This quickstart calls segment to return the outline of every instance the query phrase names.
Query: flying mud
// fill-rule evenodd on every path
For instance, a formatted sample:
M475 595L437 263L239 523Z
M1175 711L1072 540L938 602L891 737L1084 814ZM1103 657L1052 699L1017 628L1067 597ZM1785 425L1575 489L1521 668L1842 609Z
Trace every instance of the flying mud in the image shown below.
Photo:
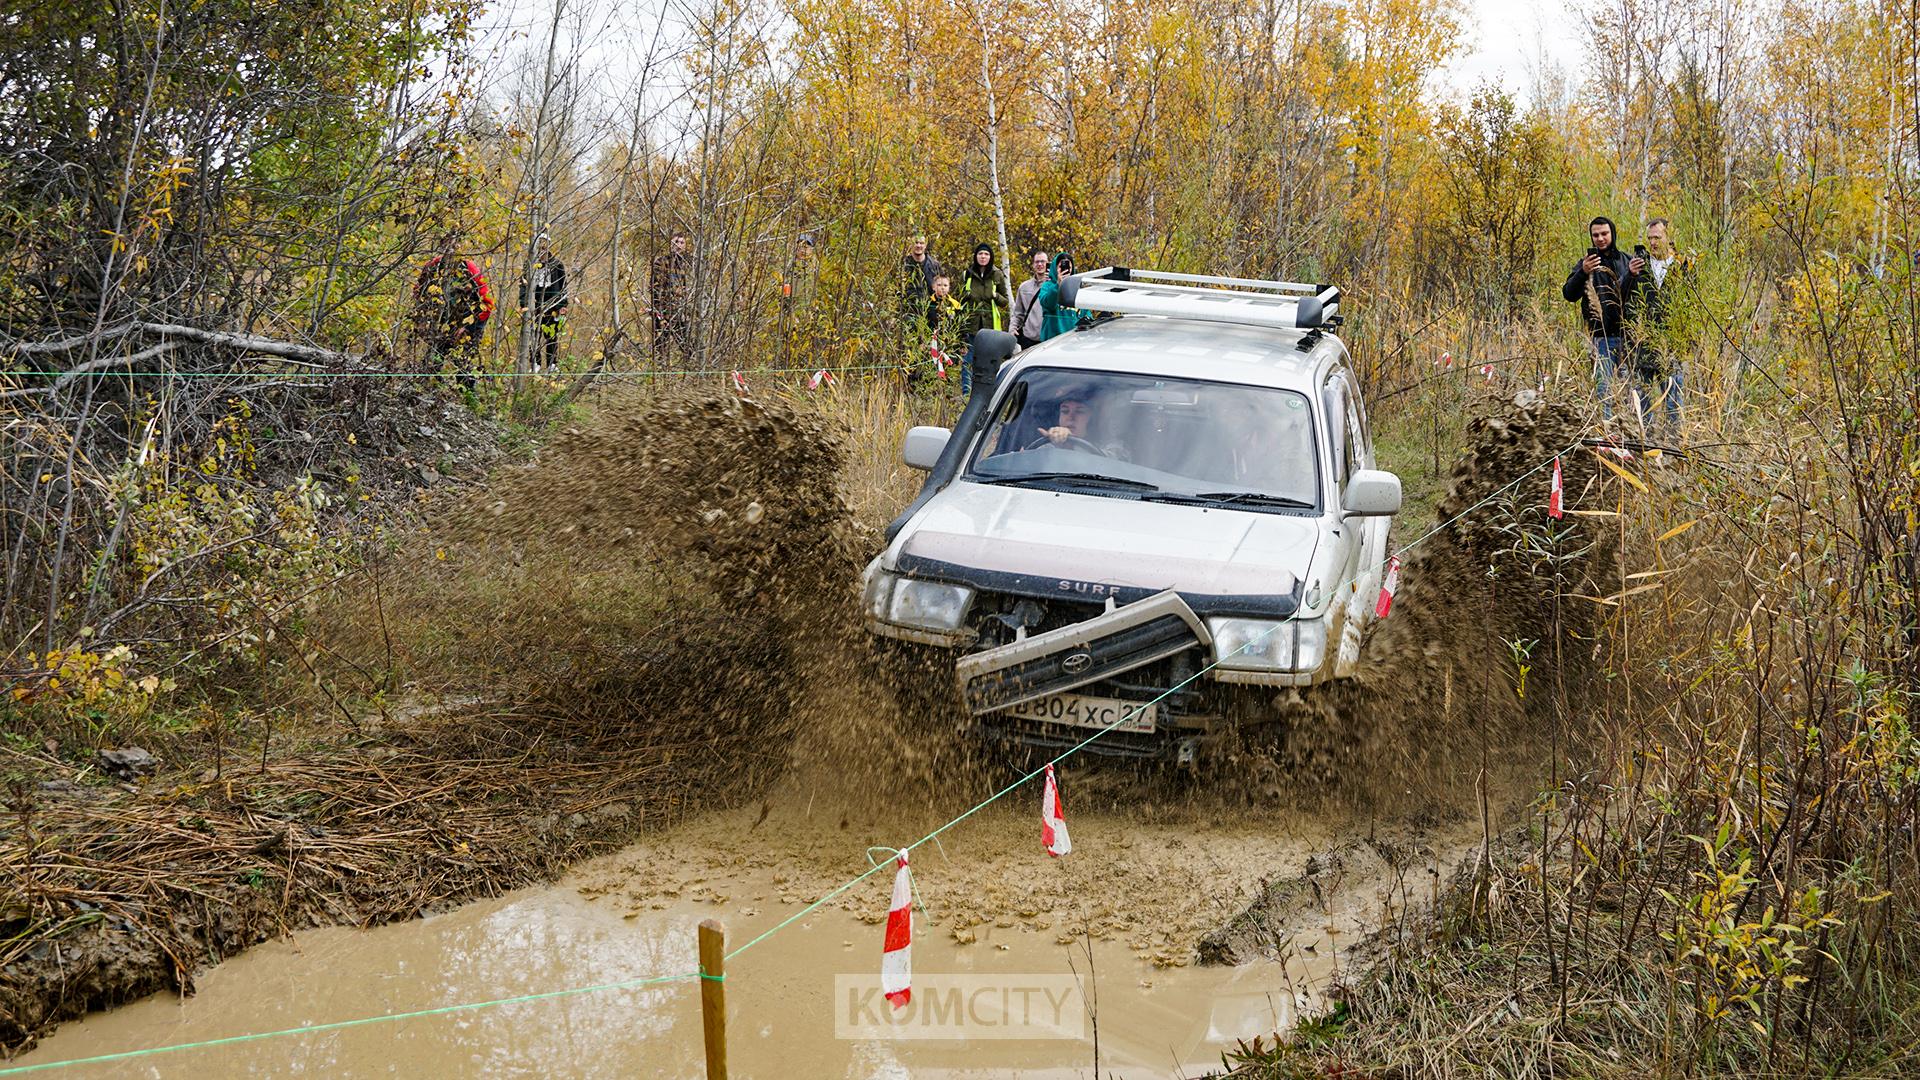
M814 414L723 394L682 394L659 399L594 431L564 437L517 501L541 531L568 528L578 543L639 533L655 556L686 566L702 589L742 618L774 627L787 662L778 677L791 704L796 766L813 773L810 784L856 769L858 793L960 777L971 790L984 781L954 731L950 671L902 672L863 631L857 595L859 569L882 545L877 532L856 522L840 491L844 438ZM1312 789L1366 802L1446 784L1462 765L1578 717L1570 706L1586 681L1594 607L1561 598L1591 591L1590 577L1612 555L1606 533L1576 514L1555 522L1544 511L1550 461L1560 454L1571 506L1605 476L1580 445L1581 424L1573 413L1525 392L1513 401L1494 400L1473 422L1435 522L1401 522L1394 544L1405 547L1402 588L1392 614L1372 634L1359 678L1310 691L1280 743L1199 779L1201 787L1246 786L1256 795Z

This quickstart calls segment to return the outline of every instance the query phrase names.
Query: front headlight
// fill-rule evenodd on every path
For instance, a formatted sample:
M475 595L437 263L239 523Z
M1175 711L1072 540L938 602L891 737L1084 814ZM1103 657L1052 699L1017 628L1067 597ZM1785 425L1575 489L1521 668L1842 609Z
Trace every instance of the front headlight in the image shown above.
M894 582L884 621L897 625L942 631L953 631L961 625L974 590L965 586L898 577Z
M1325 660L1327 641L1327 621L1324 617L1305 620L1294 620L1298 630L1295 652L1295 669L1303 671L1317 671Z
M1293 666L1295 630L1292 622L1234 618L1209 618L1206 623L1213 640L1219 667L1235 670L1270 671L1290 670Z

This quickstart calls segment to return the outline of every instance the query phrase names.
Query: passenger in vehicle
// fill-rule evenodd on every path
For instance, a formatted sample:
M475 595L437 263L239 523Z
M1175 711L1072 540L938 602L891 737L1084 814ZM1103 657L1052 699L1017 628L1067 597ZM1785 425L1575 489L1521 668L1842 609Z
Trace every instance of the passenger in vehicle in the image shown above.
M1258 407L1247 401L1235 401L1227 413L1225 427L1230 442L1227 480L1236 488L1311 500L1316 491L1308 415L1304 406L1273 409Z

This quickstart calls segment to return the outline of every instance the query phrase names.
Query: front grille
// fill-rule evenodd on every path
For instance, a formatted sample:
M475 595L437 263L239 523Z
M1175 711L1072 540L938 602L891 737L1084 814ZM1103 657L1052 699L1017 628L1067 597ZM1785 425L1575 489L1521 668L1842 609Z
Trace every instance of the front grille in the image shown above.
M1177 616L1169 615L1082 643L1078 646L1005 667L971 678L964 689L969 709L976 714L1000 709L1025 700L1070 689L1136 668L1195 646L1199 640L1189 626Z

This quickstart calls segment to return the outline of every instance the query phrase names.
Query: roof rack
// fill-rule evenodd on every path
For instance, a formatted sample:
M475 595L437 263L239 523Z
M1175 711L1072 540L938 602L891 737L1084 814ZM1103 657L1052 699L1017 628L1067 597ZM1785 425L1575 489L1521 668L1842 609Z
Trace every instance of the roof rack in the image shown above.
M1312 328L1326 326L1336 315L1341 296L1338 286L1133 269L1121 266L1112 266L1069 277L1062 285L1062 306L1124 314L1139 314L1281 328Z

